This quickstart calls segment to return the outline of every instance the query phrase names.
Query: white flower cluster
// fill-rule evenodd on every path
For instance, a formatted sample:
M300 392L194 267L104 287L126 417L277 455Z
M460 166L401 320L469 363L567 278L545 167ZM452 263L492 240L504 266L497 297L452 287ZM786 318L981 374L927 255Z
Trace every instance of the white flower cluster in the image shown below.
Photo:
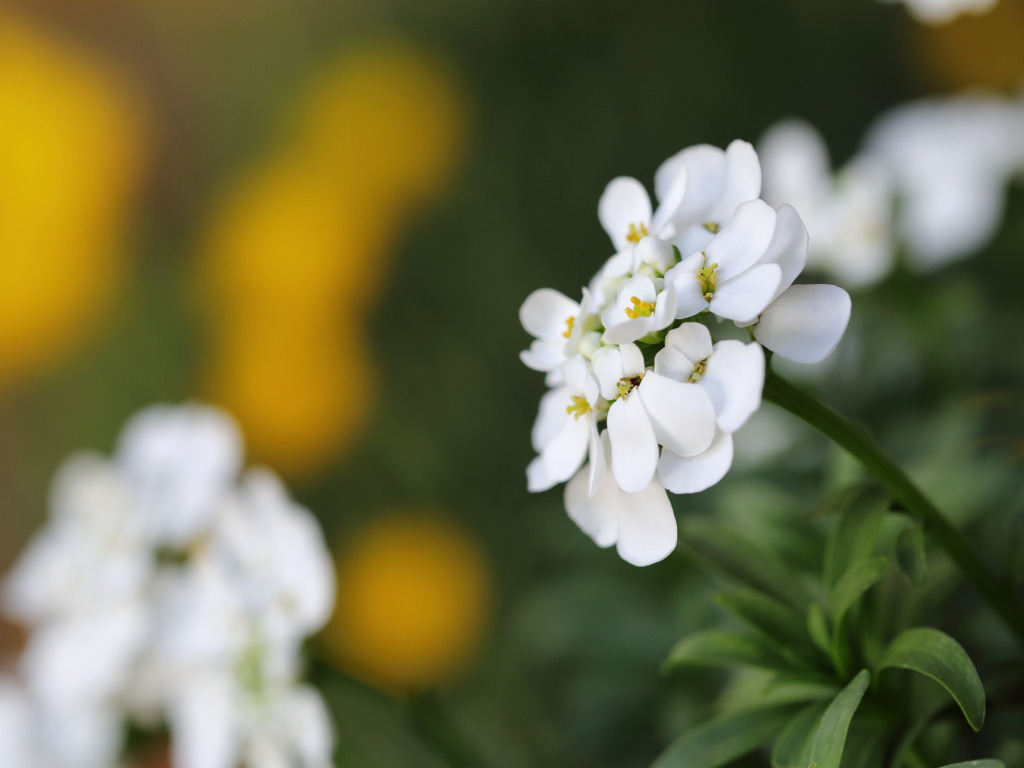
M7 611L31 629L16 676L0 680L0 752L6 765L22 768L110 768L118 763L126 724L168 727L173 765L182 768L326 768L331 764L332 734L324 704L315 690L299 681L301 643L326 622L333 607L334 569L319 526L309 512L291 501L274 474L253 469L240 476L243 446L235 424L221 412L198 405L150 407L134 417L122 433L114 459L85 453L71 458L59 471L52 489L50 518L9 575L3 592Z
M869 131L860 151L834 175L823 139L811 125L790 119L771 127L758 145L764 173L764 197L771 202L787 201L798 207L812 237L808 267L826 272L844 285L855 287L872 283L889 273L899 247L905 247L911 263L922 270L938 267L977 251L994 235L1003 218L1005 187L1012 177L1024 171L1024 99L1011 100L979 94L967 94L954 97L927 99L905 104L883 115Z
M657 210L638 180L621 177L610 182L599 202L599 219L617 251L598 272L577 302L547 287L531 294L520 309L520 321L535 339L521 357L526 366L546 373L550 390L543 396L531 438L538 455L527 469L529 490L539 492L566 481L565 502L570 517L602 547L616 545L621 558L640 566L664 559L676 546L676 522L667 493L695 493L716 484L732 465L733 433L759 408L765 373L764 347L795 362L814 363L831 353L845 330L851 310L847 292L832 285L793 285L806 262L807 233L796 211L787 204L775 209L759 198L762 170L752 145L736 140L724 150L704 144L687 148L666 161L656 173ZM751 342L714 336L739 327Z

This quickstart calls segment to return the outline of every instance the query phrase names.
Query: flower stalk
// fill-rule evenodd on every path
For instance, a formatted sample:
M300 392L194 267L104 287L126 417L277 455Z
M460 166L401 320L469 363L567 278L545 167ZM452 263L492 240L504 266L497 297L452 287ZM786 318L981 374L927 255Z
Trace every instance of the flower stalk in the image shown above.
M1024 644L1024 610L1015 600L1010 590L996 578L966 542L964 537L928 499L907 475L863 430L816 399L796 387L769 369L766 376L763 397L802 419L849 452L879 481L906 512L921 522L929 538L944 550L1017 638Z

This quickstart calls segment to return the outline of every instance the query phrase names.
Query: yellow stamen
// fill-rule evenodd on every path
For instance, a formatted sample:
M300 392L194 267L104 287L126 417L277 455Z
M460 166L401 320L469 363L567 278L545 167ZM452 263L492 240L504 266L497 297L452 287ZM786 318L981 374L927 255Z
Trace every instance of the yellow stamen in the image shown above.
M699 381L706 372L707 359L706 358L696 364L692 373L688 379L688 383L695 383Z
M582 416L591 412L592 409L585 397L576 395L578 396L571 396L572 404L566 407L566 412L573 415L577 420Z
M570 338L574 327L576 317L570 316L565 321L567 326L566 331L561 335L565 338Z
M631 391L640 384L644 375L642 372L636 376L630 377L624 377L619 380L618 387L618 399L626 399Z
M714 295L717 285L717 275L715 271L718 266L717 262L707 266L703 267L696 272L695 276L701 286L702 294L706 301L711 301Z
M707 221L703 225L707 231L713 234L717 234L719 232L720 226L717 222Z
M637 243L644 237L648 236L649 233L646 227L643 223L638 224L634 223L630 223L626 238L628 242Z
M656 307L656 302L650 302L642 301L634 295L630 300L634 306L624 308L624 312L629 318L634 319L643 316L647 317L652 315Z

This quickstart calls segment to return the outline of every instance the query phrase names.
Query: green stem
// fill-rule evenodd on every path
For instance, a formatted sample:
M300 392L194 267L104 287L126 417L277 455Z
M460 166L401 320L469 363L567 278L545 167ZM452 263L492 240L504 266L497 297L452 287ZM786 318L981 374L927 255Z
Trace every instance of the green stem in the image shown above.
M963 536L924 495L900 467L861 429L814 398L800 390L770 370L765 381L764 399L782 407L817 429L856 457L902 506L905 511L920 521L929 538L945 551L1013 633L1024 643L1024 610L1015 600L1009 588L997 580L966 542Z

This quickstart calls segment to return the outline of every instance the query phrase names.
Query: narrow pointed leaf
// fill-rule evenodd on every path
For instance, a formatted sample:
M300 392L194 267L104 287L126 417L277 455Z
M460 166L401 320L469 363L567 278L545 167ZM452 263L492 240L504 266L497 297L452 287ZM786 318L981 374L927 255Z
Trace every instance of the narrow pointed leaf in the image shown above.
M779 734L775 742L771 755L771 768L806 768L810 763L812 745L823 713L828 704L821 702L808 706L789 721Z
M769 550L757 544L753 539L713 521L692 518L681 523L680 542L707 562L724 577L740 584L768 594L784 602L802 609L808 597L804 574L790 567Z
M799 613L791 607L762 593L751 590L743 590L715 595L715 600L726 610L748 625L780 644L787 645L807 643L808 639L805 623Z
M942 768L1006 768L1005 764L1001 761L993 759L983 759L979 760L960 762L940 767Z
M932 628L914 628L903 632L890 644L878 668L897 668L910 669L933 679L947 690L960 707L967 721L975 731L980 730L985 718L985 696L983 687L975 667L964 649L951 636Z
M808 609L807 620L807 625L808 633L815 645L825 653L829 653L831 644L830 639L828 625L824 610L820 604L816 602L810 605Z
M663 670L669 670L680 665L717 666L750 666L771 669L789 669L789 665L768 645L758 638L747 634L722 630L705 630L688 635L679 641L670 653L663 666Z
M771 740L788 721L801 709L803 705L786 705L754 708L725 714L688 730L668 747L655 761L650 768L719 768L752 751Z
M850 723L870 683L871 673L865 669L858 673L854 678L836 697L828 706L822 715L818 730L814 738L811 751L811 764L818 768L839 768L842 758Z
M879 535L879 528L888 511L888 501L875 489L856 488L849 491L835 502L849 508L839 510L839 518L832 530L826 543L824 573L826 584L831 588L853 564L862 561L871 555Z
M887 559L878 557L860 561L849 568L839 579L829 593L828 598L828 608L834 625L837 626L851 606L884 575L888 565Z
M919 522L912 521L896 536L895 547L896 561L901 572L912 586L919 587L923 586L927 579L927 563L923 528Z

